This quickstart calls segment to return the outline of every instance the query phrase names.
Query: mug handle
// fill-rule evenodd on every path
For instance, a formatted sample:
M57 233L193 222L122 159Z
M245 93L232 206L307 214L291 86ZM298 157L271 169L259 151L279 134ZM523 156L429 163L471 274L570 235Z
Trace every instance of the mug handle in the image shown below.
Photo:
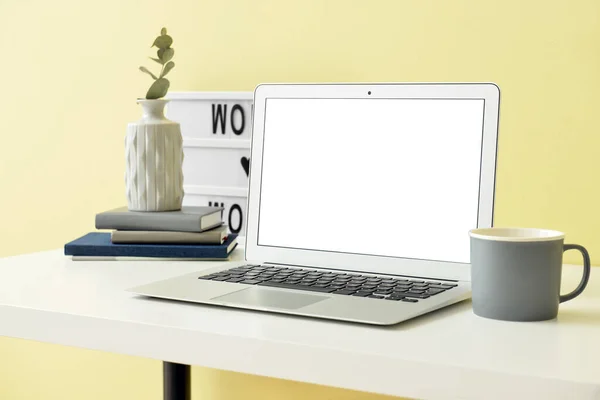
M565 295L559 295L560 303L568 301L573 299L582 293L586 286L589 280L590 275L591 267L590 259L588 251L582 246L575 244L565 244L563 247L563 252L574 249L580 251L583 257L583 268L584 268L582 280L581 281L576 289L570 293Z

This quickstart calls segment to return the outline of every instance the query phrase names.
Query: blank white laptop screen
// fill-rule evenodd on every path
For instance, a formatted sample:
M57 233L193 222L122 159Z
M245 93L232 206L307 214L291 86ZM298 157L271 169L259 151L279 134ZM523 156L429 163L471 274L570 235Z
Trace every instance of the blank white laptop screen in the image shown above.
M258 237L258 245L467 263L469 259L469 229L477 227L484 106L484 99L289 99L274 98L266 100Z

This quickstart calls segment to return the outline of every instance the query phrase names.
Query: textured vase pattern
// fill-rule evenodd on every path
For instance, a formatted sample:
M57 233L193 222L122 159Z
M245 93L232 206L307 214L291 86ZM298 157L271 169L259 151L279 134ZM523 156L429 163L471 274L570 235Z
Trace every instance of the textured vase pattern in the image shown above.
M138 122L129 124L125 140L126 162L126 169L125 178L128 209L134 211L172 211L181 209L183 197L183 173L182 169L183 157L182 137L179 124L164 118L163 109L168 100L139 100L145 112L143 118Z

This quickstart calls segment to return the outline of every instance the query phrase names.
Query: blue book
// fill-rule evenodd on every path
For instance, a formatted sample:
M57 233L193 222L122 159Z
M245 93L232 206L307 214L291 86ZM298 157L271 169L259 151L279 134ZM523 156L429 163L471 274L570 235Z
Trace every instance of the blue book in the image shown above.
M184 259L227 259L230 254L237 245L237 234L229 234L225 242L219 245L197 244L115 244L111 242L111 234L108 232L91 232L75 240L68 243L64 246L64 254L75 257L104 258L128 257L147 258Z

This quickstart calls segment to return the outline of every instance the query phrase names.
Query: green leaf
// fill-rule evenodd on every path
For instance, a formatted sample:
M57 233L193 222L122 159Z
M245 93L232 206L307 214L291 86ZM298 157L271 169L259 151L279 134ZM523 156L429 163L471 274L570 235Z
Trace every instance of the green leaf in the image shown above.
M163 63L164 64L172 59L174 55L174 49L172 48L169 48L165 49L159 49L158 52L160 52L159 57L160 59Z
M141 66L139 68L140 72L141 71L148 74L155 80L159 79L150 71L145 67Z
M161 35L166 35L167 33L167 31L165 27L164 26L161 30Z
M174 68L175 64L172 60L165 65L165 66L162 72L161 73L160 78L162 78L167 75L167 74L170 70Z
M146 95L146 99L158 99L165 96L171 83L167 79L163 78L159 78L152 84L148 91Z
M161 60L157 58L150 57L148 57L152 60L162 65L164 64Z
M159 59L163 61L163 64L172 59L174 54L174 49L172 48L167 48L165 49L161 49L157 50L157 55Z
M173 39L168 35L162 35L158 37L157 37L154 42L152 46L156 46L160 49L166 49L170 47L173 42Z

